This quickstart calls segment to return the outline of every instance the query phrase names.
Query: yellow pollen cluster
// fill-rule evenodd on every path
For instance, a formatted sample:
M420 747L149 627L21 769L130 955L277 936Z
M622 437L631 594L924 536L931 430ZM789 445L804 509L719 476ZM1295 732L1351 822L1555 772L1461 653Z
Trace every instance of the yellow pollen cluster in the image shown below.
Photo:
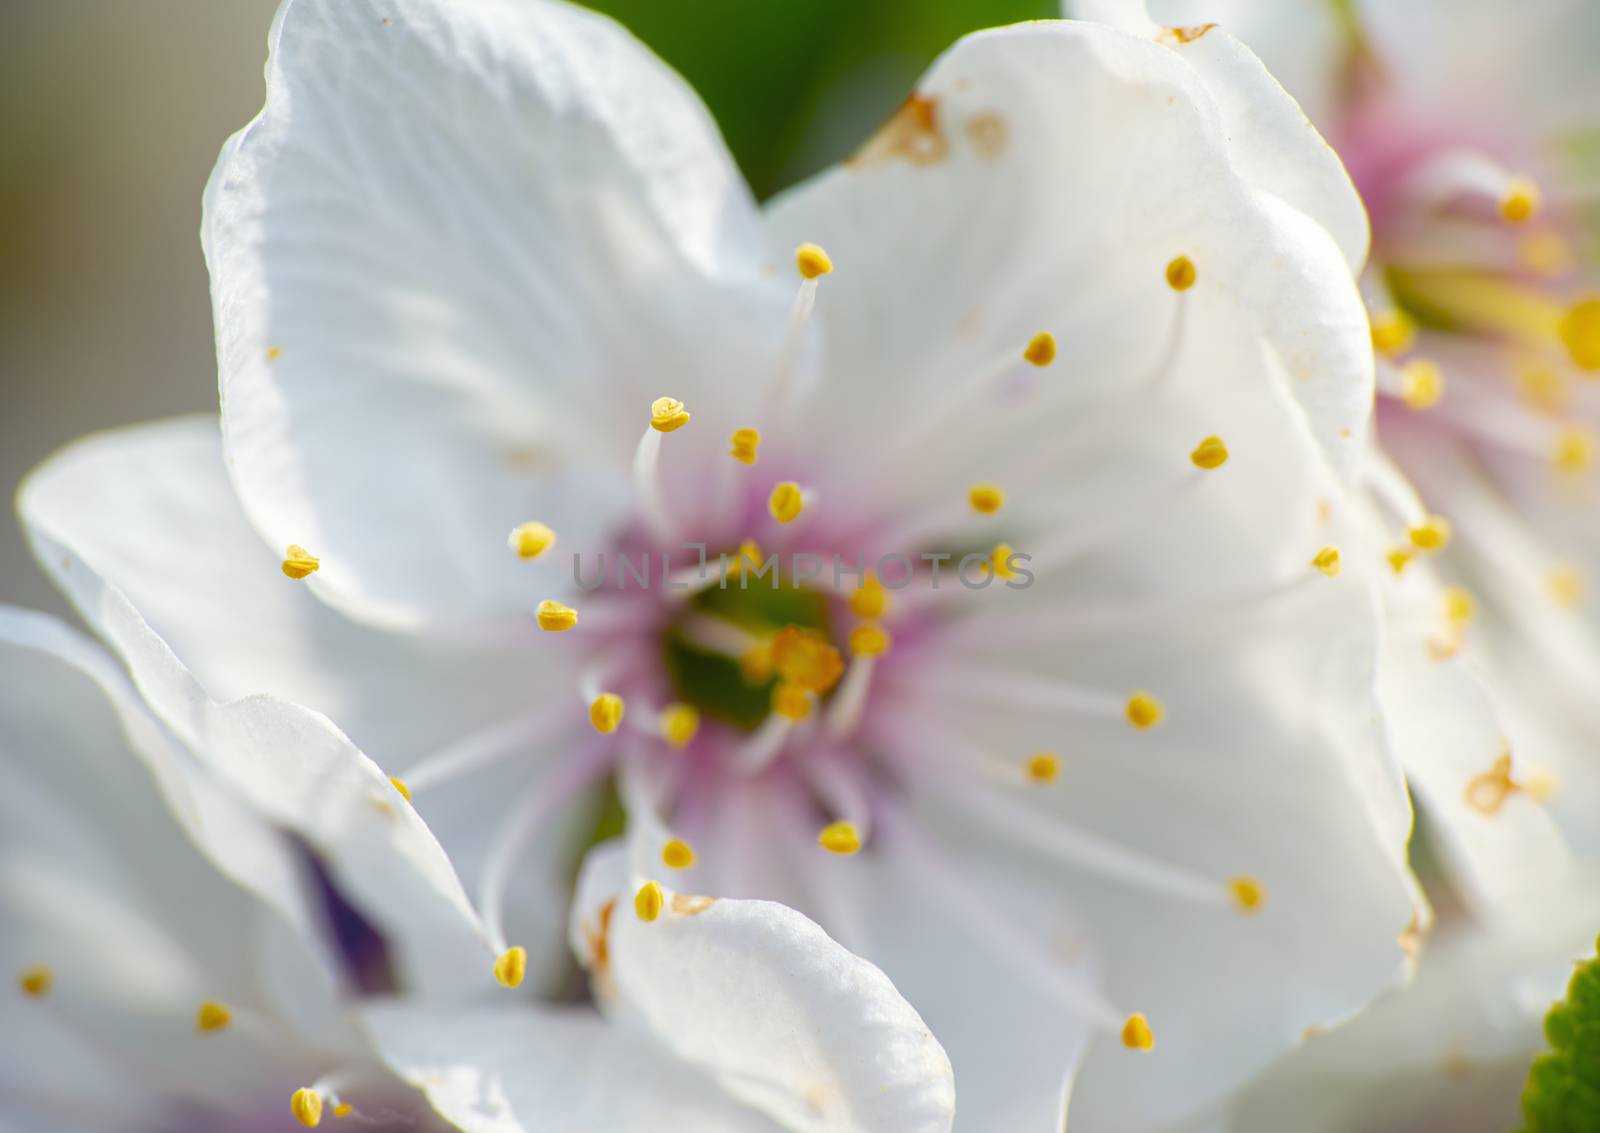
M1330 545L1320 549L1310 563L1314 568L1328 577L1337 577L1341 568L1340 551L1335 547Z
M1143 730L1152 728L1162 723L1165 715L1164 707L1152 694L1142 691L1136 691L1128 698L1125 711L1127 720L1133 727Z
M286 547L285 556L281 565L282 572L291 579L301 580L316 572L320 566L320 559L299 545L291 544Z
M604 692L594 698L589 707L589 717L592 725L599 734L606 735L614 733L622 722L625 711L625 705L621 697L611 692Z
M750 686L761 686L771 679L774 673L773 653L769 643L754 646L739 656L738 662L742 679Z
M1415 337L1416 325L1413 319L1404 311L1397 309L1389 309L1372 313L1369 317L1372 341L1375 351L1389 357L1399 356L1408 349Z
M1552 599L1562 606L1574 608L1581 604L1584 592L1584 578L1576 568L1569 565L1563 565L1552 569L1547 576L1546 584Z
M1500 215L1509 224L1522 224L1532 219L1540 209L1542 202L1542 194L1536 183L1526 177L1513 177L1508 184L1507 189L1500 203Z
M772 710L780 716L794 722L804 721L810 714L813 707L813 696L803 687L785 681L779 683L774 687L771 698Z
M299 1088L291 1095L291 1113L304 1126L314 1128L321 1123L323 1112L323 1100L320 1094L309 1088Z
M1054 336L1048 332L1041 331L1032 337L1023 351L1023 359L1037 367L1047 367L1055 360L1057 348Z
M1558 332L1572 359L1581 368L1591 371L1600 371L1600 298L1590 298L1578 302L1564 313L1558 327Z
M675 702L663 708L659 720L660 734L669 746L680 749L688 745L697 735L700 723L700 712L692 705L680 702Z
M1013 569L1010 564L1011 557L1014 553L1014 548L1009 544L1003 542L996 544L990 555L991 567L996 577L1003 580L1008 580L1018 576L1018 572Z
M1226 462L1229 456L1228 449L1220 437L1210 436L1203 438L1189 456L1191 460L1198 468L1208 470L1216 469Z
M1471 621L1476 613L1476 602L1471 592L1462 587L1449 587L1443 593L1443 607L1446 619L1454 625L1461 626Z
M796 267L800 275L807 280L813 280L832 272L833 264L830 257L824 249L813 243L804 243L797 248L795 254Z
M499 955L493 964L493 974L496 981L505 988L512 989L518 988L525 978L527 963L527 952L523 946L513 946Z
M1567 472L1580 472L1588 470L1594 463L1595 439L1591 430L1581 426L1568 426L1558 433L1555 446L1554 461L1558 469Z
M663 863L669 868L676 870L683 870L692 867L695 863L695 853L689 844L679 839L674 838L664 844L661 855Z
M543 600L538 606L536 612L536 621L540 628L548 632L561 632L572 629L578 622L578 612L573 608L553 600Z
M1238 908L1249 915L1257 912L1265 905L1267 895L1265 887L1258 879L1248 876L1239 876L1229 880L1227 884L1228 893Z
M1192 287L1197 280L1197 269L1188 256L1180 255L1169 262L1165 270L1165 277L1168 284L1174 291L1183 292Z
M888 652L892 644L891 635L879 625L871 623L864 623L853 628L848 639L849 649L852 655L862 657L876 657Z
M753 465L756 461L758 448L761 441L761 435L757 429L749 427L735 429L730 436L730 454L732 458L746 465Z
M1418 358L1407 362L1401 370L1401 399L1411 410L1422 411L1433 408L1443 396L1445 385L1444 376L1437 364L1428 359Z
M648 923L653 922L658 919L665 904L665 896L661 886L656 881L652 880L643 884L635 894L634 909L639 920Z
M219 1002L209 1000L201 1003L197 1011L196 1022L197 1030L202 1033L214 1033L227 1028L232 1018L230 1010Z
M24 994L33 998L40 998L48 994L54 982L54 973L50 967L43 965L35 965L24 969L18 976L18 985Z
M1126 1019L1121 1032L1121 1040L1126 1047L1132 1050L1149 1051L1154 1048L1155 1038L1146 1016L1140 1013L1134 1013Z
M553 529L540 521L528 521L513 529L508 538L508 547L524 560L537 559L555 545L557 537Z
M354 1106L350 1103L337 1103L333 1109L333 1114L335 1118L347 1118L354 1110Z
M664 396L653 400L651 407L650 427L659 432L668 433L675 431L688 423L691 417L683 402L671 397Z
M792 625L786 627L774 636L771 642L773 662L776 670L785 682L801 689L821 694L830 690L843 674L844 664L838 650L818 631Z
M818 837L819 846L831 853L842 856L854 855L861 849L861 840L859 831L853 823L841 820L829 824L820 831Z
M1005 503L1005 492L995 484L983 483L973 486L969 491L969 503L973 510L981 514L990 515L997 513Z
M1055 782L1059 777L1061 769L1061 761L1059 756L1052 752L1041 751L1030 756L1025 765L1025 771L1028 778L1032 783L1042 785Z
M874 575L868 575L857 590L849 597L848 604L852 612L858 617L868 620L881 618L887 613L890 603L889 592Z
M1386 560L1396 575L1400 575L1415 558L1415 552L1407 547L1395 547L1385 554Z
M1410 529L1407 535L1414 547L1426 552L1433 552L1441 550L1449 544L1452 534L1452 526L1443 516L1430 515L1419 525Z
M407 802L411 802L412 796L409 787L402 778L391 776L388 780L393 787Z
M803 492L798 484L792 481L784 481L775 485L769 498L768 505L769 514L778 522L786 524L793 522L802 513L804 506Z

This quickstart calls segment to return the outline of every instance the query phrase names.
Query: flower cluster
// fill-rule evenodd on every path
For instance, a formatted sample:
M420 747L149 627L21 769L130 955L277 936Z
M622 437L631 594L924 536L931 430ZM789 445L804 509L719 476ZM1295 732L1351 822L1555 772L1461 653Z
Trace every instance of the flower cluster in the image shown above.
M36 1129L283 1131L348 1121L381 1129L1089 1133L1505 1127L1537 1044L1537 1020L1598 927L1600 629L1584 590L1600 554L1589 422L1599 422L1600 306L1585 275L1584 143L1549 108L1600 114L1556 67L1594 21L1553 7L1503 43L1492 12L1282 2L1236 13L1223 1L1081 0L1062 19L981 32L956 43L854 158L758 208L695 95L616 24L562 0L285 0L271 33L264 110L225 146L204 197L222 411L82 440L33 473L17 504L37 556L111 654L48 618L2 609L0 890L19 927L0 938L20 992L0 1007L0 1112ZM1497 60L1566 94L1549 103L1486 87L1463 28L1480 18Z

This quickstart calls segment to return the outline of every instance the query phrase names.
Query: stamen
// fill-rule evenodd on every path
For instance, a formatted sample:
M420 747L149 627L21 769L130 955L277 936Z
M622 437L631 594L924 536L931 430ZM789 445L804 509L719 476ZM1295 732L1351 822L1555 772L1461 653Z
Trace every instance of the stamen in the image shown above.
M865 620L879 619L886 615L891 605L890 593L874 574L868 574L864 578L859 588L849 596L848 603L851 610L856 616Z
M692 705L680 702L675 702L665 707L661 712L658 721L660 735L671 748L680 749L685 747L696 737L700 724L700 712Z
M664 396L656 399L651 406L650 427L657 432L668 433L675 431L688 423L691 417L683 402L675 398Z
M1536 183L1525 177L1516 176L1511 178L1500 201L1500 215L1508 223L1518 225L1523 224L1533 218L1540 209L1542 202L1542 194Z
M811 714L814 704L814 698L806 688L786 681L780 681L774 688L771 699L772 712L789 722L799 722L804 720Z
M603 735L608 735L616 731L624 718L625 706L623 699L615 693L603 692L592 700L589 706L589 719L596 732Z
M32 998L42 998L48 994L54 984L54 971L47 965L34 965L23 969L18 978L18 985L23 993Z
M1336 547L1329 545L1319 550L1310 563L1314 568L1328 577L1337 577L1341 568L1340 552Z
M1420 524L1409 529L1408 536L1414 547L1426 552L1435 552L1443 549L1450 541L1452 534L1452 527L1448 520L1439 515L1430 515Z
M354 1112L354 1107L352 1103L342 1102L335 1105L333 1109L333 1117L341 1119L348 1117Z
M1202 439L1190 455L1192 461L1197 467L1207 470L1216 469L1226 462L1229 456L1228 450L1221 438L1213 435Z
M548 599L540 602L536 612L536 621L540 628L548 632L561 632L572 629L578 622L578 612L573 608L556 601Z
M528 521L513 529L508 538L508 544L511 550L524 560L535 560L553 547L557 540L556 533L546 524L536 521Z
M842 856L850 856L859 852L862 844L860 834L855 824L848 821L836 821L824 827L818 834L818 844L824 849L831 853Z
M680 839L674 838L667 841L662 848L661 857L664 865L675 870L682 870L690 868L695 864L696 857L691 845Z
M1253 914L1260 911L1266 901L1266 889L1258 879L1248 876L1238 876L1229 880L1227 886L1229 894L1239 909L1246 914Z
M730 437L730 454L732 458L746 465L753 465L757 459L757 451L762 438L757 428L743 427L734 430Z
M1003 580L1008 580L1018 577L1020 573L1011 568L1010 561L1015 549L1009 544L1002 542L996 545L991 553L990 560L992 569L996 578Z
M876 654L864 653L855 649L856 635L853 630L851 638L853 657L842 683L830 703L826 723L828 734L836 739L845 737L854 732L861 720L866 704L876 663ZM861 625L857 630L869 628Z
M1594 462L1595 440L1593 432L1585 426L1572 425L1564 428L1557 434L1553 459L1558 469L1564 472L1583 472L1591 468Z
M888 652L892 644L892 639L889 633L880 626L873 623L864 623L853 628L848 639L848 645L853 657L876 657Z
M1185 255L1179 255L1168 263L1165 272L1166 282L1175 292L1184 292L1191 288L1197 280L1197 269L1191 260Z
M1121 1040L1128 1049L1148 1052L1155 1047L1155 1037L1146 1017L1141 1013L1135 1013L1128 1016L1122 1028Z
M831 259L825 250L813 243L803 243L796 249L795 256L797 270L804 279L811 281L832 272L833 266Z
M1030 782L1037 785L1043 785L1055 782L1059 778L1061 770L1061 758L1054 752L1041 751L1030 756L1025 767L1027 777Z
M1472 593L1463 587L1449 587L1444 591L1443 604L1446 619L1455 626L1463 626L1472 620L1476 613L1476 603Z
M682 402L670 397L661 397L652 402L650 422L643 432L635 452L632 471L634 487L641 514L653 534L664 542L671 542L675 535L673 517L664 500L659 475L659 465L663 434L677 430L689 422L690 416Z
M805 502L804 494L798 483L791 481L782 481L775 486L769 498L768 506L769 514L780 523L786 524L791 523L800 516L804 508Z
M781 683L772 692L772 711L738 751L733 760L734 766L743 773L752 774L764 769L778 756L796 725L810 713L812 704L809 694ZM803 715L793 716L787 714L803 712Z
M232 1020L232 1014L226 1006L216 1001L208 1000L202 1002L197 1010L196 1024L197 1030L202 1033L214 1033L227 1028Z
M1465 802L1476 811L1487 816L1497 814L1508 799L1523 788L1512 776L1512 758L1509 750L1502 750L1489 770L1470 779L1464 793Z
M1434 407L1444 394L1445 379L1438 365L1429 359L1419 358L1407 362L1401 370L1401 399L1411 410L1422 411Z
M409 786L404 780L398 777L390 776L389 781L396 791L409 803L412 799L412 794Z
M283 573L291 579L301 580L316 572L320 566L320 559L299 545L291 544L287 546L281 568Z
M451 781L531 747L570 726L560 714L551 714L544 717L527 717L502 721L464 737L448 747L420 760L406 770L404 780L413 796L439 784Z
M520 986L525 977L527 965L527 950L521 945L508 948L497 956L493 965L494 978L503 988L514 989Z
M1149 692L1137 691L1128 698L1126 706L1126 718L1135 729L1146 730L1157 726L1163 722L1165 714L1164 706Z
M844 664L838 650L818 631L792 625L786 627L773 637L771 645L775 668L786 684L819 694L825 693L837 683L844 670Z
M1405 352L1414 340L1416 332L1416 324L1409 314L1399 308L1391 308L1386 310L1371 312L1369 316L1372 342L1376 352L1389 357L1395 357Z
M634 900L634 910L639 920L648 923L657 920L665 904L665 897L661 885L652 879L643 884L636 893Z
M302 1087L294 1092L291 1097L291 1113L304 1126L314 1128L321 1123L323 1112L323 1100L320 1094L309 1088Z
M1402 574L1405 569L1415 558L1415 552L1405 547L1395 547L1385 554L1386 560L1396 575Z
M773 677L775 669L771 647L769 643L756 644L737 656L741 677L748 686L756 687L766 684Z
M1053 335L1044 330L1032 336L1023 352L1023 358L1034 366L1042 368L1048 366L1055 360L1057 352L1056 342Z
M1003 507L1005 500L1005 493L1000 487L989 483L979 483L969 490L969 503L973 510L984 515L993 515Z

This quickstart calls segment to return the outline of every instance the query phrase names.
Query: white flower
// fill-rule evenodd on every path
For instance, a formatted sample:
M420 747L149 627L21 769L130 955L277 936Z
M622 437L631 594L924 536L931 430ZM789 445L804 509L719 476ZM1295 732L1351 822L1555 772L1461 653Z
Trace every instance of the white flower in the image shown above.
M1365 244L1359 209L1331 153L1244 52L1209 72L1160 45L1102 29L1040 22L975 36L952 48L859 158L757 212L700 106L675 78L605 20L556 3L359 5L297 0L274 26L267 109L228 145L208 191L204 231L216 303L230 497L207 425L178 422L90 442L37 473L21 505L42 560L97 623L101 579L123 590L219 693L266 689L325 708L399 775L473 887L493 947L527 946L534 971L552 971L548 910L598 781L614 775L630 818L627 888L688 872L696 891L783 899L884 968L952 1051L966 1128L1056 1129L1074 1067L1073 1130L1143 1130L1210 1105L1317 1025L1351 1014L1406 971L1398 936L1415 914L1403 857L1410 812L1379 738L1371 685L1378 639L1368 569L1342 560L1343 480L1360 453L1372 382L1366 322L1348 270ZM826 575L801 591L725 590L697 579L685 540L741 558L747 539L766 553L821 555ZM588 593L573 584L572 559L669 553L676 583ZM948 552L942 587L923 568L908 590L832 578L831 561ZM403 940L415 919L381 906L386 882L362 844L343 858L353 899ZM612 1011L658 1020L676 977L615 978ZM287 820L316 797L310 779L278 773L253 796ZM949 573L964 552L972 578L994 557L1016 576L970 592ZM573 909L592 933L615 885ZM272 550L242 530L239 505Z

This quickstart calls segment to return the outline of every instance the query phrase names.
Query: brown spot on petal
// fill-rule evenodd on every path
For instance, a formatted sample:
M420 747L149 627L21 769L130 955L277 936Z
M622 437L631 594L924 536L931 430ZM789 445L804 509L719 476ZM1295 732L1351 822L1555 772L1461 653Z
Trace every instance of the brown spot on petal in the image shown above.
M846 163L853 168L866 169L903 159L916 167L938 165L948 157L949 143L940 126L937 101L929 96L914 93L876 134Z
M998 113L985 112L974 115L967 120L965 130L974 149L982 158L994 159L1004 152L1008 141L1009 131L1006 122Z
M1397 940L1398 945L1410 960L1415 961L1420 954L1423 935L1420 911L1414 910L1406 928L1398 935Z
M1486 816L1497 814L1512 795L1522 790L1522 786L1512 775L1512 758L1508 748L1503 747L1490 769L1470 779L1465 789L1464 797L1468 806Z
M717 898L709 896L699 896L674 893L670 900L670 910L675 914L686 916L693 916L705 912L716 902Z
M1216 23L1212 22L1200 25L1167 27L1161 31L1159 38L1180 45L1191 43L1199 39L1216 27Z

